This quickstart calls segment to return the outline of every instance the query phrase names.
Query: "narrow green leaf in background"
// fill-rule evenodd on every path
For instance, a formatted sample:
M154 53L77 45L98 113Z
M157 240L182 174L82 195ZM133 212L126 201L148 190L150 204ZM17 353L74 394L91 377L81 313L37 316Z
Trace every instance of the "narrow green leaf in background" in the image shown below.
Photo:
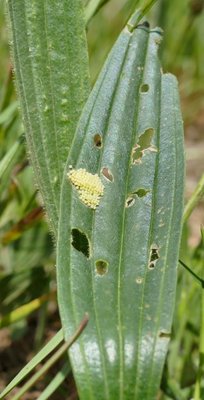
M67 376L70 372L70 365L68 361L66 361L61 369L51 381L46 388L40 395L38 399L39 400L46 400L50 398L50 397L58 388L63 382L66 378Z
M1 318L0 319L0 328L3 328L8 326L18 321L22 320L41 307L45 303L49 300L54 297L52 293L50 295L46 295L46 294L37 299L35 299L29 303L25 304L11 312L5 315Z
M41 367L21 388L17 393L17 394L13 396L13 400L17 400L21 399L24 394L40 379L40 377L46 373L63 355L73 344L78 338L86 327L89 319L88 315L85 315L84 317L75 331L69 339L64 343L62 345Z
M2 184L2 180L4 177L7 171L13 163L18 157L19 155L22 151L22 141L23 143L22 135L13 145L5 155L3 159L1 159L0 164L0 174L1 186Z
M0 395L0 399L2 399L16 386L39 364L43 360L63 341L63 333L61 329L60 331L56 333L54 337L34 356L31 360L14 378L4 390Z
M88 312L90 318L89 325L77 344L71 348L69 353L78 389L80 400L156 400L171 332L171 328L175 297L178 255L183 207L184 172L183 131L176 78L169 74L162 74L157 52L161 37L160 29L150 30L145 23L130 31L126 27L112 50L84 109L70 153L64 178L61 196L59 232L57 252L58 296L61 316L65 337L68 338L83 316L84 312Z
M9 120L12 120L14 115L17 110L18 106L18 102L16 101L14 102L6 108L0 113L0 125L1 125L7 122L7 124Z
M95 14L103 5L109 1L110 0L90 0L87 4L85 10L85 17L87 24Z
M23 0L8 0L8 7L12 46L16 77L17 88L19 93L30 157L34 168L37 185L39 186L52 228L56 234L58 221L59 199L62 176L65 164L77 122L89 91L89 80L87 46L86 42L84 14L81 0L67 0L45 1L33 0L29 1Z
M199 202L200 201L201 201L204 195L204 174L203 174L198 183L191 197L186 205L184 211L183 220L184 224L188 219L195 208Z

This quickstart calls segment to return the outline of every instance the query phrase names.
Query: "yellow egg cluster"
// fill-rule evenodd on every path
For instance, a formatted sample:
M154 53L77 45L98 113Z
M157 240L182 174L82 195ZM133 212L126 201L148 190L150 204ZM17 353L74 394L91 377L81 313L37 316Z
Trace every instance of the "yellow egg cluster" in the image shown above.
M70 171L67 175L73 185L74 185L78 192L80 200L86 205L91 208L94 209L99 205L100 199L103 194L104 190L104 187L99 176L96 174L92 174L88 172L84 169L81 168L77 170L73 169L70 170Z

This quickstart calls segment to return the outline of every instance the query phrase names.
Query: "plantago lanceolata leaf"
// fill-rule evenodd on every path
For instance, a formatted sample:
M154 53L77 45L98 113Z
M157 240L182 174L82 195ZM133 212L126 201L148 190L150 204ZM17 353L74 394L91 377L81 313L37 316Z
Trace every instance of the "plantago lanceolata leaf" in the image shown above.
M156 50L162 37L159 29L151 30L145 24L129 31L126 27L112 50L84 109L70 153L64 177L61 198L57 267L59 304L64 331L67 339L86 311L91 321L79 341L70 350L70 356L81 400L151 400L156 399L171 332L171 327L175 296L178 254L183 206L183 178L184 172L182 123L179 106L177 83L172 75L162 73ZM67 177L72 169L76 171L82 170L99 178L104 187L95 209L81 199L79 193L82 182L77 186ZM89 190L95 193L96 186L90 181Z
M85 24L81 0L57 0L53 2L34 0L29 1L23 0L8 0L8 7L11 30L12 49L15 67L17 88L19 93L25 126L26 135L30 156L35 173L37 183L43 196L44 204L47 210L51 225L55 233L57 229L60 191L63 171L78 119L89 91L88 66L88 61L85 31Z

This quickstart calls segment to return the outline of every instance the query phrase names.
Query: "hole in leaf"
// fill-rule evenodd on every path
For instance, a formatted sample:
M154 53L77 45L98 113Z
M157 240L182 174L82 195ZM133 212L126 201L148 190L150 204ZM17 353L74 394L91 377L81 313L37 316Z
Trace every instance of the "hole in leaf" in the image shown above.
M137 29L139 27L144 27L149 28L150 26L149 22L148 21L144 21L143 23L137 25Z
M102 138L100 134L95 134L94 139L94 143L96 147L101 148L102 146Z
M113 176L108 168L104 167L102 170L102 173L105 178L110 182L113 182Z
M161 338L165 338L170 339L171 337L171 333L170 332L160 331L159 334L160 339Z
M95 264L96 266L96 270L99 275L105 275L107 273L108 269L108 263L106 261L102 260L97 260Z
M141 198L145 196L146 196L149 191L150 190L143 189L145 188L142 188L138 189L134 192L132 193L135 194L139 197Z
M135 199L132 197L128 197L126 201L126 208L128 208L132 206L135 202Z
M84 233L77 229L72 229L72 241L71 243L74 248L78 251L83 253L86 258L89 258L90 254L90 248L89 241L85 233Z
M155 266L159 258L159 249L157 245L152 245L150 251L150 256L149 260L148 267L151 269L155 268Z
M147 84L142 84L140 87L140 92L143 93L147 93L149 90L149 85Z
M154 147L156 146L151 145L151 141L154 133L154 129L153 128L149 128L145 130L145 131L139 138L139 140L137 144L133 147L132 156L132 160L133 164L140 163L145 151L149 150L150 151L156 151L158 150Z

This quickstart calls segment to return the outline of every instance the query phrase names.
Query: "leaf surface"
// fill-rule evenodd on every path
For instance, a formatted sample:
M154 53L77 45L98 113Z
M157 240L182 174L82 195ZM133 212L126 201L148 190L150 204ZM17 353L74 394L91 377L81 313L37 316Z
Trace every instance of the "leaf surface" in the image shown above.
M183 183L184 171L182 122L180 113L176 78L168 74L162 74L157 54L157 48L162 36L158 29L150 31L144 24L131 32L125 28L112 50L84 109L70 153L64 178L61 196L59 233L57 255L58 289L59 304L64 332L67 339L86 311L90 318L88 327L79 340L70 350L70 357L81 400L151 400L156 399L171 332L171 327L175 296L178 254L183 206ZM93 204L98 188L95 179L86 173L97 174L104 188L103 194L96 198L100 205L91 208L84 203ZM70 178L73 171L78 171L79 179L75 185Z
M29 151L36 178L36 182L40 189L52 228L56 234L58 219L60 191L63 171L78 119L89 92L89 77L87 48L85 32L85 24L81 0L68 0L44 1L34 0L30 1L22 0L8 0L9 19L11 27L11 36L17 88L19 93Z

